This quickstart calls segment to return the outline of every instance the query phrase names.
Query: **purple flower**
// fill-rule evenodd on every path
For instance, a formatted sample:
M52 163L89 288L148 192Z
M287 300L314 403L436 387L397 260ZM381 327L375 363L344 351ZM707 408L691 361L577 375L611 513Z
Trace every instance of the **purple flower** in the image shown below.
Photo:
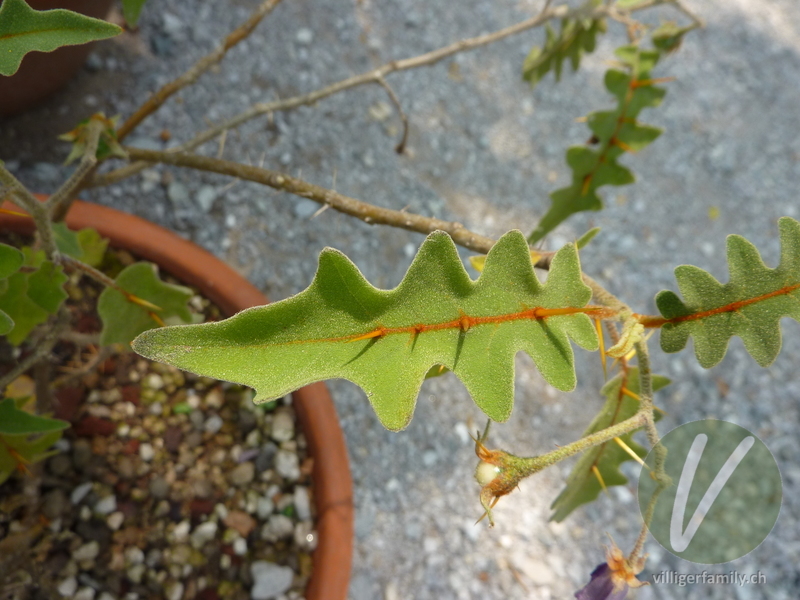
M612 541L612 546L607 549L607 562L598 565L591 574L590 582L574 594L576 600L624 600L629 588L637 588L648 584L639 580L635 577L644 567L645 557L634 558L628 559Z
M624 600L629 587L625 582L614 582L613 572L607 563L602 563L596 567L592 573L590 582L584 587L574 594L578 600Z

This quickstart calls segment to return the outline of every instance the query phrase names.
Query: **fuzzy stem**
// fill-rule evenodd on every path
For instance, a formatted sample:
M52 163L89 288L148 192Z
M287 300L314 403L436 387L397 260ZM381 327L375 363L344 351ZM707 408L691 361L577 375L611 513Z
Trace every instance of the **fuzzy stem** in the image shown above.
M18 204L29 213L34 222L42 244L47 256L57 264L60 260L52 229L52 222L48 211L44 204L38 201L29 190L6 169L4 163L0 160L0 183L12 192L11 193Z
M523 473L520 478L529 476L564 459L598 445L635 430L645 425L647 418L642 410L633 416L616 424L582 438L545 454L533 457L519 458L514 461L519 472Z

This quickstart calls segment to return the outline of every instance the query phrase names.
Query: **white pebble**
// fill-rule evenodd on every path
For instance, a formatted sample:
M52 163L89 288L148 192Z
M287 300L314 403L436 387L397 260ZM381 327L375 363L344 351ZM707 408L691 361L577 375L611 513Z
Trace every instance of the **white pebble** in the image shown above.
M237 537L233 542L232 546L234 553L238 556L243 556L247 553L248 549L247 543L245 539L241 537Z
M165 594L166 600L179 600L183 597L184 589L184 585L180 582L172 582L165 587Z
M173 541L180 542L186 540L190 531L191 526L189 520L185 520L176 525L172 533Z
M116 495L111 495L105 497L101 499L95 504L94 508L95 512L101 515L108 515L116 511L117 505Z
M125 517L122 512L117 511L110 514L106 520L106 523L112 531L117 531L121 526L124 521Z
M74 488L70 496L71 503L75 505L79 504L86 496L91 490L93 485L91 482L86 482Z
M153 447L150 443L144 443L139 446L139 453L140 457L143 461L148 462L152 460L155 455L155 451Z
M206 395L204 399L206 407L213 409L217 409L221 408L224 402L224 395L221 389L217 387L210 390Z
M294 422L292 416L286 410L282 410L275 413L272 425L271 437L278 442L286 442L294 437Z
M289 568L265 561L254 561L250 568L254 583L251 592L251 600L268 600L286 592L291 586L293 578L293 571Z
M222 418L215 414L207 419L204 424L204 430L209 433L214 434L220 431L221 427L222 429L223 422Z
M91 541L81 546L72 553L72 558L76 561L80 562L93 560L99 555L99 543L96 541Z
M308 491L308 488L301 486L297 486L294 490L294 505L297 518L302 521L308 521L311 517L311 510L310 499Z
M68 577L59 583L57 590L61 596L66 597L70 597L74 595L77 589L77 581L75 577Z
M74 595L73 600L94 600L96 592L93 588L87 586L82 588Z
M147 569L146 565L142 564L137 564L132 566L127 569L126 574L128 578L132 583L137 584L141 583L141 581Z
M269 497L260 497L257 502L257 514L260 519L265 520L273 512L274 508L274 504Z
M282 449L277 452L275 459L275 467L278 473L283 477L292 481L299 479L300 475L298 456L294 453Z
M134 565L143 564L145 557L144 552L139 548L135 546L127 547L124 552L125 562L128 565Z
M217 523L212 521L207 521L197 526L191 535L191 540L194 547L199 549L207 542L213 539L216 535L218 527Z
M282 514L277 514L270 516L268 523L261 529L261 538L267 541L276 541L291 536L294 530L294 526L292 520L288 517Z

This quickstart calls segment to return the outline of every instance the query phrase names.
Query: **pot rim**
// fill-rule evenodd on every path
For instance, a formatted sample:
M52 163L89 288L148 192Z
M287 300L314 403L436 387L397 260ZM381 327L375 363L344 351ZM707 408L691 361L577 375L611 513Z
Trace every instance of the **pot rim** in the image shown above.
M346 445L333 402L325 384L320 381L293 392L294 405L313 458L314 505L317 513L316 526L318 542L313 554L313 571L305 592L306 600L346 600L352 561L353 541L353 492ZM160 226L139 217L108 207L75 200L65 221L71 229L94 228L115 247L127 250L144 259L156 263L159 267L187 284L197 288L228 315L250 307L268 303L267 297L226 263L195 244ZM34 226L31 218L0 213L0 227L24 233L33 233ZM19 211L18 206L6 201L2 208Z

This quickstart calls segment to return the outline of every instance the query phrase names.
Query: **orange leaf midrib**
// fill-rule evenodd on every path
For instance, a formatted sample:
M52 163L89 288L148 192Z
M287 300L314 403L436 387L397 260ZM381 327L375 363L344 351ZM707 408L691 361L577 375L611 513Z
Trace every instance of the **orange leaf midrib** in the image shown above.
M719 314L736 311L747 306L770 299L771 298L792 293L800 288L800 283L785 286L774 291L751 298L734 302L715 308L676 317L668 318L636 314L634 316L643 326L650 328L657 328L669 323L670 324L703 319Z

